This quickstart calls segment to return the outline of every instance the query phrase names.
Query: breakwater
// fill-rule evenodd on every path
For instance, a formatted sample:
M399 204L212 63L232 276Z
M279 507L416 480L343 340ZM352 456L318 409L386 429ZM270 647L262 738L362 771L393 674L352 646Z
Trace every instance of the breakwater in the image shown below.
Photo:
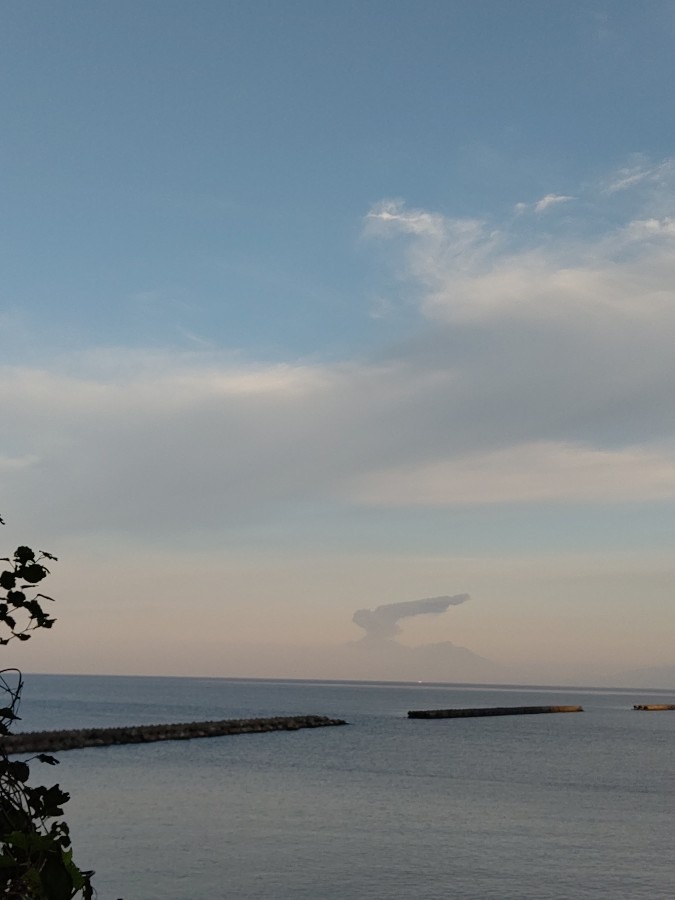
M222 720L172 724L48 731L19 733L3 737L0 743L7 754L51 752L92 747L136 743L144 743L171 740L183 740L230 735L294 730L348 724L343 720L313 715L302 716Z
M645 711L664 711L668 710L675 711L675 704L650 704L648 705L634 705L633 708L634 710Z
M432 710L413 710L408 712L408 717L430 719L476 717L511 715L580 712L584 711L582 706L524 706L519 707L475 708L444 709Z

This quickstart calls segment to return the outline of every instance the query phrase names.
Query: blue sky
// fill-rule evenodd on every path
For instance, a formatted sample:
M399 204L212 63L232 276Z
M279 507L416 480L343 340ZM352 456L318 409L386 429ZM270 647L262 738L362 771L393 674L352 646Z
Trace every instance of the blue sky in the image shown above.
M584 666L589 678L632 666L671 665L675 476L672 339L675 322L675 130L671 97L675 11L665 2L272 2L38 3L7 6L0 38L2 335L0 481L7 540L42 542L62 554L63 634L30 650L29 663L42 670L338 675L314 661L290 671L274 647L341 645L360 636L350 621L353 609L467 590L474 600L441 616L407 622L402 641L452 640L496 662ZM123 659L110 650L111 620L121 630L132 601L137 634ZM258 669L235 651L252 643L268 647ZM187 625L181 605L186 583L201 585ZM215 646L204 652L196 621L209 620ZM166 601L160 626L148 568Z
M632 3L222 3L16 4L5 11L2 61L5 201L5 303L39 312L43 329L64 332L71 343L190 343L184 332L268 357L285 358L286 354L345 353L379 338L364 312L383 275L357 245L363 211L383 198L401 197L414 206L470 216L502 216L517 203L550 193L572 193L637 152L661 158L673 148L668 96L672 67L673 12L670 4L652 3L647 11Z

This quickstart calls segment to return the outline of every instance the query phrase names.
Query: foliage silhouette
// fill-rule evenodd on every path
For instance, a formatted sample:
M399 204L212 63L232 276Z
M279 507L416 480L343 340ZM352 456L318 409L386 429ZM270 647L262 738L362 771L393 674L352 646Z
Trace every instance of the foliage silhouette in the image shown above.
M8 735L13 723L17 720L23 681L19 669L0 670L0 898L7 900L70 900L79 896L85 900L92 900L94 893L91 883L92 872L81 871L73 861L68 825L61 817L69 795L56 784L50 787L29 785L30 763L34 761L53 766L59 762L53 757L43 753L25 760L9 759L1 737ZM11 640L28 641L35 630L51 628L56 620L45 612L44 603L54 601L45 594L33 591L50 573L44 562L57 560L45 551L34 552L30 547L19 546L12 557L0 558L8 566L0 575L0 586L5 592L0 598L0 646L7 645Z

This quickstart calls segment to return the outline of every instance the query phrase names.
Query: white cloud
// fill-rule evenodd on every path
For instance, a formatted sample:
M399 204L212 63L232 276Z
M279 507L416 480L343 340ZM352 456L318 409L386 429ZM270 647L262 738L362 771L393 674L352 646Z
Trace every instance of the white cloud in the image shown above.
M675 159L667 158L657 163L653 162L643 155L637 154L632 164L618 168L607 180L603 190L609 195L624 192L640 186L649 185L662 187L667 183L671 182L675 171Z
M660 237L667 239L675 238L675 222L671 217L667 217L660 219L652 217L647 219L637 219L628 223L624 230L627 240L638 242Z
M562 195L553 193L549 193L538 200L531 204L520 202L515 205L515 211L520 214L530 210L539 213L543 212L551 207L561 204L576 200L576 197L569 195Z
M436 237L442 236L445 229L445 224L442 216L418 210L407 209L402 201L392 200L385 200L373 207L366 217L367 224L374 230L379 226L383 225L387 226L394 225L404 232L415 234L423 234Z
M670 496L672 473L667 448L675 418L675 370L670 333L646 318L629 326L576 329L515 321L498 327L439 326L386 362L367 364L236 367L180 361L132 367L126 354L113 380L93 375L5 369L0 378L0 402L5 438L15 450L0 471L5 516L19 509L65 532L114 531L162 535L185 531L229 529L308 503L442 505L529 502L644 500Z
M636 167L624 168L618 171L613 179L611 180L606 189L608 193L615 193L626 190L637 185L651 177L651 171L640 166L634 166Z
M675 383L675 289L675 223L670 214L646 205L639 214L585 239L529 231L524 217L501 226L476 219L454 219L388 201L374 209L367 220L368 230L384 237L394 234L408 246L397 257L420 306L420 331L376 362L251 364L205 351L179 355L157 351L97 350L43 368L7 367L0 371L0 406L4 441L0 475L5 517L14 519L16 509L74 535L105 530L147 535L186 534L201 529L215 533L300 508L368 503L419 506L498 503L639 502L672 496Z
M614 451L587 446L548 442L533 442L496 451L434 462L414 468L394 468L362 479L353 486L353 496L356 502L372 505L395 506L452 506L544 502L593 502L616 503L673 500L675 496L675 453L672 449L632 447Z
M398 202L387 218L373 212L379 224L378 235L384 237L391 233L408 234L407 265L403 272L417 294L421 312L430 319L447 322L480 322L488 319L519 317L530 321L548 319L577 323L585 327L590 318L620 315L631 317L664 316L670 326L675 307L675 224L671 215L648 215L649 209L604 231L581 238L568 233L558 236L529 231L516 221L499 227L480 220L463 220L406 208ZM537 212L573 198L549 193L531 207ZM670 162L657 167L660 173L670 169ZM419 223L433 223L424 228Z
M0 478L4 472L10 474L16 471L28 468L32 466L37 462L37 457L30 455L20 457L14 457L0 456Z
M551 207L559 204L569 202L575 200L575 197L568 195L561 195L550 193L543 197L534 204L534 210L537 212L542 212Z

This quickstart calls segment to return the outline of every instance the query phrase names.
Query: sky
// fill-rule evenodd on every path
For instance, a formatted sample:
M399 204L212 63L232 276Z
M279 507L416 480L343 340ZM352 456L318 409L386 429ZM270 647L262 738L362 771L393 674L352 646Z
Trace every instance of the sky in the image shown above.
M5 553L22 543L57 554L48 585L59 621L53 631L4 652L27 671L214 676L619 683L625 672L650 669L653 685L675 686L673 534L675 523L675 121L673 110L675 8L671 2L493 0L305 0L226 2L38 0L4 6L0 43L0 417L0 497ZM354 611L466 594L472 599L435 613L406 614L393 638L365 641Z

